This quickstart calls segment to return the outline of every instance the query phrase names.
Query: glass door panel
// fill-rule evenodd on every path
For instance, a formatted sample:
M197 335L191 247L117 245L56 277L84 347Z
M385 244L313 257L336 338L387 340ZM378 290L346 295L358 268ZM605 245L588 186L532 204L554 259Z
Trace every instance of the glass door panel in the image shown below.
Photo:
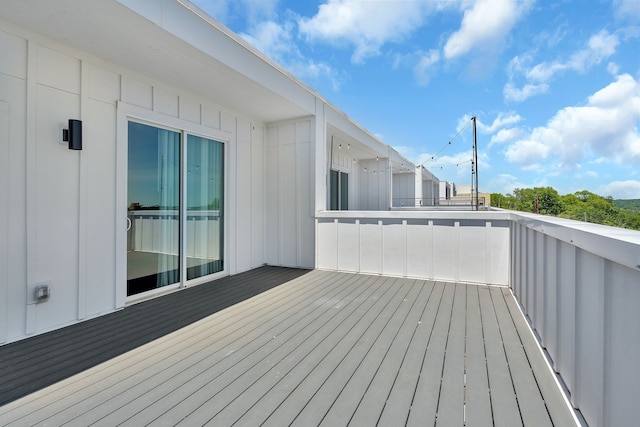
M348 174L346 173L335 170L330 170L330 190L329 188L330 203L329 210L348 210Z
M224 195L224 143L188 134L187 138L186 213L186 250L187 280L205 276L223 270L224 226L223 207Z
M340 172L340 210L348 210L348 174Z
M329 210L339 210L339 172L335 170L330 170L330 205Z
M176 132L134 122L128 122L128 190L127 194L128 216L127 247L127 296L166 286L180 282L180 194L181 134Z

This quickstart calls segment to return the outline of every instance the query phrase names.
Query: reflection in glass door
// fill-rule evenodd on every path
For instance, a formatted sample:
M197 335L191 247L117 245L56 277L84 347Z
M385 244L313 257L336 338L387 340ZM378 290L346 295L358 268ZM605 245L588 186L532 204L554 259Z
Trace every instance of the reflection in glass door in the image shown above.
M128 218L127 247L127 296L180 282L180 212L179 208L180 192L180 133L134 122L128 122L128 190L127 194Z
M128 122L128 169L127 296L201 277L223 271L224 224L224 143L192 135L186 135L186 147L182 146L182 133L134 122ZM187 189L181 199L180 187ZM185 153L184 163L180 153Z
M224 143L192 135L187 135L187 143L186 220L186 238L187 280L205 276L223 270L223 234L224 168Z

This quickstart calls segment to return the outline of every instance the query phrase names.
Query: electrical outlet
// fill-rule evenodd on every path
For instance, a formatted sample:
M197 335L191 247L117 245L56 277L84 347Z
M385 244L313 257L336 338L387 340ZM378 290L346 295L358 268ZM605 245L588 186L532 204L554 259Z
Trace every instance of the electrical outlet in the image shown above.
M49 300L51 292L51 281L37 283L27 287L27 304L36 304L45 302Z

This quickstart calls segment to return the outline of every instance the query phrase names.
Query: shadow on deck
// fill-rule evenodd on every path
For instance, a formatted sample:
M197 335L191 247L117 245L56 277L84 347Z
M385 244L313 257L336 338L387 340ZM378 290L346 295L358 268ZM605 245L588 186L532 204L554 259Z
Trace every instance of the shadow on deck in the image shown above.
M47 423L53 426L69 422L85 425L156 425L327 425L392 425L492 426L497 425L573 425L575 420L509 289L494 287L322 271L302 272L266 268L247 273L239 283L262 283L262 275L290 273L293 280L207 317L164 336L156 330L157 324L173 323L190 311L191 302L177 302L183 291L169 295L165 305L151 301L142 305L154 306L152 321L145 318L145 327L126 328L133 320L104 321L99 335L93 335L91 325L83 338L57 337L57 341L100 340L121 329L148 329L148 343L48 387L0 407L0 420L9 425ZM166 315L170 307L176 315Z
M18 398L64 379L177 330L210 315L309 272L305 270L274 267L263 267L170 294L127 307L119 311L24 340L0 346L0 406Z

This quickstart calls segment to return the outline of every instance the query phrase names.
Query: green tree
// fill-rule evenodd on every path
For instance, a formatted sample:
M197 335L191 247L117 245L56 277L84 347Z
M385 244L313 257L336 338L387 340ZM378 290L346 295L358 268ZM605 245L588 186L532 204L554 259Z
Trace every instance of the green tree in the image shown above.
M531 212L536 212L536 205L540 214L558 216L570 219L631 229L640 230L640 213L634 211L621 209L616 206L612 197L604 197L585 190L561 196L551 187L537 187L533 188L514 189L513 195L503 195L499 193L492 193L491 198L492 206L498 206L503 208Z
M517 201L515 209L523 211L535 213L537 208L537 212L541 214L558 216L562 211L561 199L557 191L551 187L538 187L531 189L514 189L514 195Z

